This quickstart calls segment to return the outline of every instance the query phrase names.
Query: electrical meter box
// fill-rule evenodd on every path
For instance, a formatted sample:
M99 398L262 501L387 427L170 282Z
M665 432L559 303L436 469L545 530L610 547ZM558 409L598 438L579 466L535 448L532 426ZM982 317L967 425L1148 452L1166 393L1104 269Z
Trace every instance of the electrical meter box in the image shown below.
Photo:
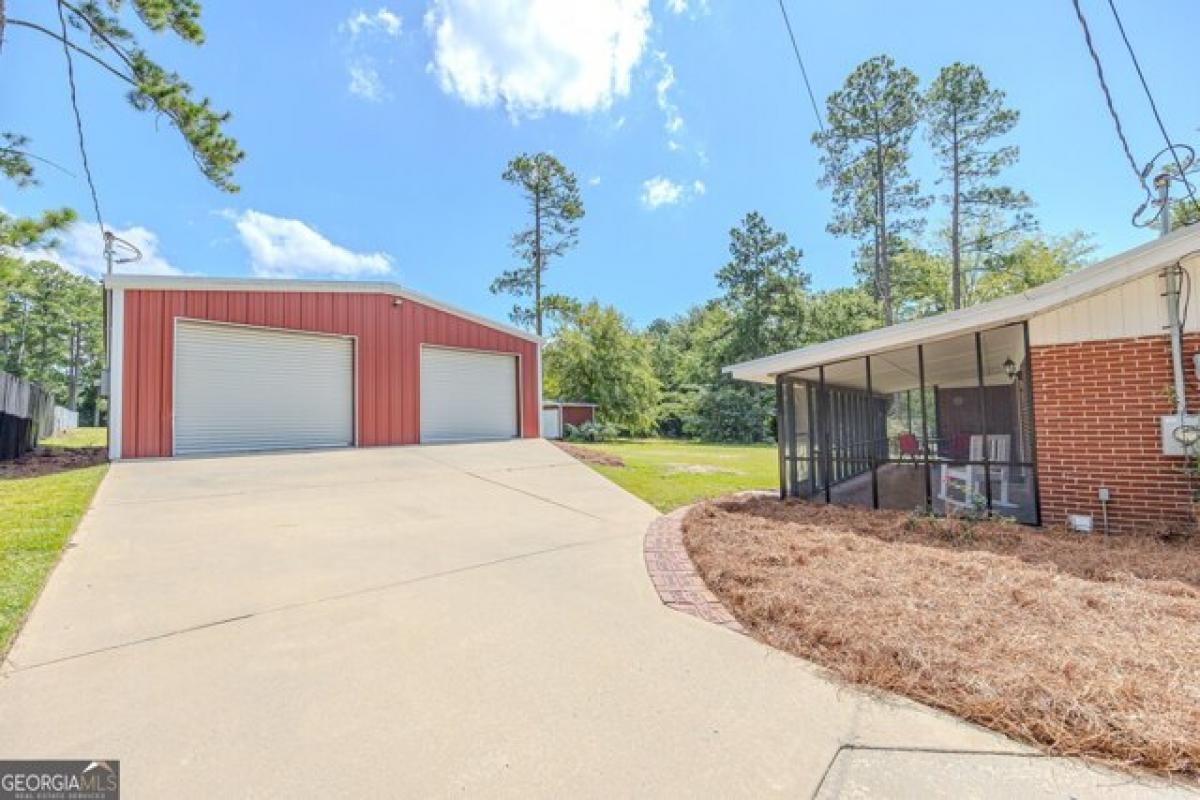
M1160 417L1161 427L1162 453L1168 456L1200 455L1200 416L1190 415L1183 417L1183 423L1181 427L1181 418L1177 415L1169 415Z

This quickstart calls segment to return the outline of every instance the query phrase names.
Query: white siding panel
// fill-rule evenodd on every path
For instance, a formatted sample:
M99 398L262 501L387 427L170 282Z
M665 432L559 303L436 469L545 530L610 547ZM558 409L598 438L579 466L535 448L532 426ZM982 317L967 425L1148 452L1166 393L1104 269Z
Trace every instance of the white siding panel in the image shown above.
M174 451L180 455L202 453L349 446L354 442L353 341L347 338L235 326L180 321L176 329L174 418Z
M1158 335L1165 335L1166 303L1163 296L1164 282L1160 274L1151 274L1029 319L1031 345L1042 345ZM1200 275L1196 275L1192 287L1191 308L1200 307ZM1189 314L1187 331L1200 330L1200 314Z
M422 442L434 443L439 442L504 439L516 437L518 420L517 358L511 355L423 346L421 351L420 408Z
M543 408L541 412L541 436L548 439L558 439L562 438L562 411L560 407L554 407L550 408Z

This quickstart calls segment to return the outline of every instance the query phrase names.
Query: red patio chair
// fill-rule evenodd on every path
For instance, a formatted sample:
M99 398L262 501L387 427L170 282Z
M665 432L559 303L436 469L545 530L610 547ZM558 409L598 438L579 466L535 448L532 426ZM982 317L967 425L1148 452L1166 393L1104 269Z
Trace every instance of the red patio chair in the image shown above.
M899 462L903 462L906 457L911 459L914 466L918 463L918 458L921 454L920 444L918 438L911 432L902 433L897 436L897 444L900 454Z
M951 438L947 455L950 461L955 462L964 462L969 460L970 456L970 449L972 434L960 431L955 433Z

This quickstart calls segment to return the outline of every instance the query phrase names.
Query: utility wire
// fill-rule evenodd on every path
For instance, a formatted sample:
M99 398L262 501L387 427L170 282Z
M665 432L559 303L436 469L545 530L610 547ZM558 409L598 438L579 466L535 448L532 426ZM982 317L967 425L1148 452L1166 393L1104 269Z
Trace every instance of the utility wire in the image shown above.
M1108 110L1113 122L1126 158L1139 183L1145 186L1144 178L1127 140L1109 88L1106 79L1101 62L1093 41L1089 27L1080 4L1080 0L1072 0L1076 14L1082 29L1087 47L1094 63L1100 86L1103 92Z
M799 66L811 105L820 131L824 134L824 126L820 111L797 43L784 2L784 0L779 0L779 5L797 62Z
M87 152L81 115L78 104L77 93L71 47L69 40L69 33L63 4L59 1L56 5L60 23L64 55L66 60L69 90L84 173L89 189L96 219L106 248L108 243L104 236L104 225L98 195L91 170Z
M1108 4L1134 66L1140 82L1148 100L1159 130L1179 172L1180 179L1183 183L1196 210L1200 213L1200 204L1182 163L1176 151L1176 147L1169 136L1153 95L1136 54L1127 35L1121 18L1115 4L1115 0L1108 0Z

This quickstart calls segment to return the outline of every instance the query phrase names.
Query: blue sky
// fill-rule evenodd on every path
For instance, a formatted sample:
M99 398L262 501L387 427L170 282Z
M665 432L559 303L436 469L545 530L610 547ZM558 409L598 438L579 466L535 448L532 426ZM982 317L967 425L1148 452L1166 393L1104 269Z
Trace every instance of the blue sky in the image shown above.
M87 139L106 222L148 250L147 269L217 275L291 275L391 280L481 313L502 317L512 302L486 290L493 276L512 265L506 242L524 218L517 195L498 178L508 158L520 151L551 150L579 175L587 211L578 248L551 268L550 289L614 304L642 325L715 295L714 272L727 259L727 229L755 208L805 252L804 265L819 288L848 284L852 243L828 235L829 194L817 186L818 154L808 140L815 126L775 0L476 0L391 0L387 3L208 2L203 4L208 43L199 49L141 31L147 49L236 116L229 128L249 155L236 176L242 193L228 196L205 183L170 125L127 108L116 83L85 62L77 65ZM1127 221L1141 194L1119 151L1069 0L966 4L960 0L789 2L788 6L819 100L839 85L858 62L885 51L927 81L954 59L977 63L1024 115L1013 138L1023 155L1007 179L1032 195L1046 232L1090 231L1104 256L1149 238ZM34 151L63 165L77 178L43 167L41 187L19 192L0 186L0 207L20 213L69 204L91 221L67 97L61 48L35 33L10 27L0 59L0 127L32 136ZM1200 82L1186 77L1200 8L1187 0L1124 0L1119 7L1174 138L1200 144ZM1146 159L1162 146L1104 1L1084 0L1136 156ZM95 269L94 232L82 227L67 237L59 257L81 269ZM45 0L9 0L10 17L53 20ZM935 191L924 142L917 139L914 171Z

